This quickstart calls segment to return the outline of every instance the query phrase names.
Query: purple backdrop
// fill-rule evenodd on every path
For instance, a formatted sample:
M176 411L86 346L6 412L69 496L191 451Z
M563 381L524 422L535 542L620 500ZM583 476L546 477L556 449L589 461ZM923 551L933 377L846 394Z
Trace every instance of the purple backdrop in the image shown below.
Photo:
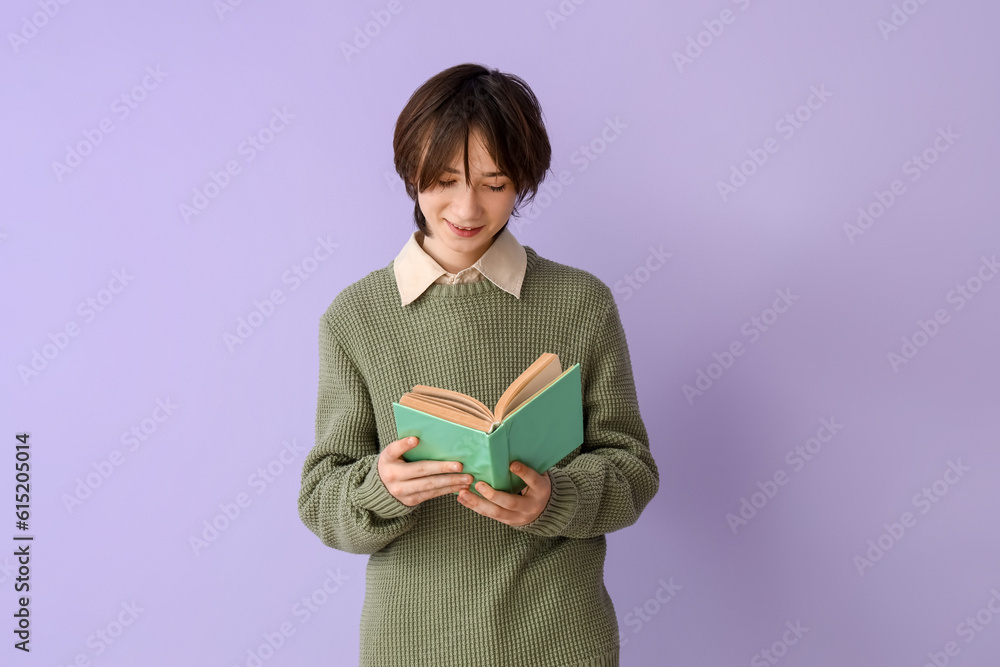
M392 125L412 90L438 71L461 62L480 62L523 77L541 99L553 147L552 173L537 201L510 230L545 257L586 269L613 287L626 331L641 405L661 477L661 489L635 526L610 535L606 577L621 629L623 665L993 666L1000 660L998 333L1000 329L997 84L999 10L986 0L958 2L561 2L481 3L192 1L148 3L11 0L0 9L4 215L0 219L0 275L4 283L2 511L6 514L0 570L4 665L356 665L366 557L328 549L302 525L295 511L303 457L314 442L318 317L342 288L392 259L412 231L411 206L392 167ZM14 535L30 541L30 654L14 649L19 576ZM30 432L30 518L26 532L15 527L15 435Z

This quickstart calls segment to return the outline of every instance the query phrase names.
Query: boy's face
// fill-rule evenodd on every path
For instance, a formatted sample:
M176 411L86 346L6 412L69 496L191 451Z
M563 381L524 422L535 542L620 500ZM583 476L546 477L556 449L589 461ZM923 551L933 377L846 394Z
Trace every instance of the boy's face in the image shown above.
M485 253L492 243L493 237L508 220L512 212L517 193L510 178L501 174L483 146L477 133L469 136L469 158L472 187L466 186L461 154L456 159L449 171L439 175L437 183L418 195L418 203L427 223L428 234L423 239L422 248L447 271L455 273L471 266ZM455 227L474 227L471 234Z

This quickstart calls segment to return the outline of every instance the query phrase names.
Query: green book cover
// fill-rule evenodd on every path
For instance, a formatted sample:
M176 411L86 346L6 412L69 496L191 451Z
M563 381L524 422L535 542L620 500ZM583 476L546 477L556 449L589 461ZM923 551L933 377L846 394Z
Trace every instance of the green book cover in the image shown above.
M583 443L583 421L580 364L576 363L507 416L488 433L443 419L395 402L393 408L399 440L411 436L419 437L419 444L402 455L405 461L433 460L462 462L462 472L473 476L472 492L480 496L474 484L482 480L495 489L515 494L527 486L519 477L509 471L510 462L519 461L541 474L568 455Z

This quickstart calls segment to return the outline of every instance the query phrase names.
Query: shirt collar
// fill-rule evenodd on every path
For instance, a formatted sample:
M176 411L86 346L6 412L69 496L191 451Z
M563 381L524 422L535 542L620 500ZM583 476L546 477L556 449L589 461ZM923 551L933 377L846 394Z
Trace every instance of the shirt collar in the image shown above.
M402 305L405 306L418 298L441 276L448 273L421 246L424 237L420 230L415 230L393 261L393 267ZM526 250L506 227L494 240L488 249L472 267L501 289L519 298L527 263Z

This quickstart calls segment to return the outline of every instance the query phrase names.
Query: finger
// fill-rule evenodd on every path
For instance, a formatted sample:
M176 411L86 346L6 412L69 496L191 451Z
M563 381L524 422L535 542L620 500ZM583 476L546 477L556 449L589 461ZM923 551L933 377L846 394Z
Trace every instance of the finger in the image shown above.
M459 502L481 515L508 525L521 525L522 513L507 509L486 498L475 495L470 491L459 491ZM516 496L493 490L494 494L502 494L516 499ZM487 494L491 490L487 489Z
M458 500L463 505L484 516L497 519L499 513L502 509L486 498L477 495L470 489L459 491Z
M442 486L442 487L432 492L428 492L424 500L441 496L453 495L467 490L469 487L469 483L459 483L457 484Z
M460 462L450 461L425 460L427 461L421 461L409 462L403 461L400 470L404 471L401 475L400 479L412 479L428 477L435 477L447 473L459 473L463 472L463 466Z
M419 438L411 436L394 441L387 446L383 452L388 462L403 461L402 457L403 453L415 447L419 442Z
M463 468L461 462L428 460L420 461L407 461L403 458L403 454L412 449L419 443L419 438L414 435L395 441L385 448L389 463L398 464L405 464L404 471L398 479L409 479L444 473L461 472Z
M472 478L461 475L442 475L427 477L400 483L401 492L413 500L415 504L436 497L461 491L469 488Z
M542 476L530 467L520 462L516 461L511 463L510 469L513 474L523 480L529 489L540 485ZM527 494L527 491L522 492Z
M522 496L508 493L494 489L490 485L485 482L478 482L474 488L480 493L485 501L496 508L515 512L522 508L523 503L528 501Z

